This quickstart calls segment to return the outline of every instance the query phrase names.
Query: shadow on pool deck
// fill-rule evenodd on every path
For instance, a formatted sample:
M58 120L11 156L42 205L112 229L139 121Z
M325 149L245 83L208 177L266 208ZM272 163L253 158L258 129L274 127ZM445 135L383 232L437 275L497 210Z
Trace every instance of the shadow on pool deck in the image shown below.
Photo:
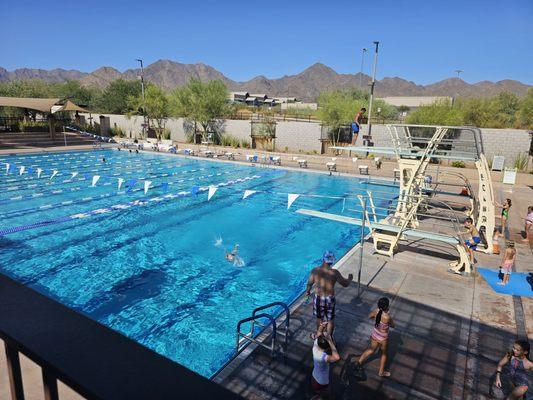
M499 358L510 346L516 333L475 323L471 327L469 319L401 298L395 297L391 311L398 328L391 331L389 346L389 362L392 378L384 379L377 376L379 354L374 356L366 363L367 381L358 383L347 388L342 385L339 377L344 361L337 362L332 370L332 382L335 398L348 399L453 399L464 398L475 394L477 398L489 397L489 383ZM257 350L224 382L224 386L250 399L269 398L306 399L311 397L308 387L312 365L310 332L314 329L315 323L310 306L305 306L295 313L293 321L294 336L287 356L272 359L267 351ZM388 294L378 290L367 289L360 300L353 298L349 300L346 292L339 291L338 304L336 338L341 356L345 359L351 354L360 355L367 345L373 322L365 317L380 297Z
M372 282L372 287L366 287L359 299L355 283L344 289L338 287L335 337L342 359L331 370L332 390L336 399L491 399L489 392L495 367L499 359L517 337L517 327L512 297L495 294L479 276L466 278L444 272L446 249L441 249L440 259L436 258L438 246L430 251L416 254L402 251L392 260L371 255L370 243L365 243L365 267L362 282ZM222 385L249 399L308 399L312 397L309 388L312 361L310 333L316 328L311 304L298 307L291 320L292 339L286 356L271 357L269 352L257 349L222 381ZM364 365L368 379L345 388L339 380L344 361L351 355L359 355L367 346L373 321L366 317L382 295L392 299L391 313L398 327L391 330L389 345L389 364L392 377L387 379L378 377L379 356L375 355ZM353 271L354 260L349 259L347 269L340 268L344 275ZM499 256L479 255L483 259Z

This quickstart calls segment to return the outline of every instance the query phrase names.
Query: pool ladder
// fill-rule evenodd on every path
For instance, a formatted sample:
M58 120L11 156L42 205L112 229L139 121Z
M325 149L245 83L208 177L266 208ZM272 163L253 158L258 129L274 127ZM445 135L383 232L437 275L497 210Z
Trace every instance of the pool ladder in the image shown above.
M282 350L286 349L290 335L290 311L288 306L282 302L274 302L254 309L251 317L240 320L237 325L237 332L236 349L237 353L243 350L250 342L254 343L271 351L274 356L278 348L276 344L279 336L283 337L284 342ZM272 327L272 331L269 345L259 340L254 337L254 329L257 324L263 331L270 326ZM263 311L275 307L281 307L284 309L285 319L281 321L279 327L276 323L276 318L271 314ZM251 327L248 333L241 332L241 324L251 322ZM261 320L268 319L268 323L264 324Z

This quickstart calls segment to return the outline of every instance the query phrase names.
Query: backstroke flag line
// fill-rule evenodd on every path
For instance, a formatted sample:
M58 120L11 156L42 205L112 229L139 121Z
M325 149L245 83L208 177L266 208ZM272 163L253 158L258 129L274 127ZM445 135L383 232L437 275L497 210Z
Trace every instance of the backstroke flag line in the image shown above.
M253 194L257 192L258 191L252 190L245 190L244 192L243 199L245 199Z
M294 202L300 195L298 194L290 194L289 192L288 197L288 202L287 209L289 209Z
M216 192L218 188L218 187L211 185L210 187L209 185L208 196L208 202Z
M96 184L100 178L100 176L96 175L94 177L93 175L92 181L92 185L90 186L95 187L96 185Z

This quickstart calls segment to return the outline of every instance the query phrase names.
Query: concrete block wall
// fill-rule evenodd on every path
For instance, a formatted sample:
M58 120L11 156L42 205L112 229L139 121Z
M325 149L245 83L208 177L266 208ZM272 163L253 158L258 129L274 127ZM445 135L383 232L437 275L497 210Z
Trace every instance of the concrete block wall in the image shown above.
M490 163L495 155L500 155L505 157L505 167L509 168L513 168L516 157L521 153L528 152L531 145L532 135L529 131L513 129L497 129L481 128L485 154L487 159Z
M291 151L297 152L301 150L306 152L313 151L320 153L321 149L320 134L321 136L321 127L319 123L311 122L279 121L276 126L276 140L275 144L277 150L282 151L286 147Z
M512 167L517 155L529 151L531 145L532 135L530 131L513 129L494 129L482 128L482 135L486 157L490 163L495 155L503 155L505 159L505 167ZM287 147L289 151L320 152L321 148L320 136L321 132L320 122L278 121L276 128L276 149L282 151ZM128 137L133 137L142 131L142 116L128 118L124 115L100 114L110 118L110 127L118 126L125 132ZM230 135L240 140L245 140L251 143L251 124L249 120L226 120L221 127L224 134ZM169 118L165 127L171 131L171 139L181 142L186 142L185 121L181 118ZM378 147L390 147L392 144L387 126L377 124L372 126L372 134L374 145ZM92 114L93 121L99 121L99 114ZM362 133L367 132L367 126L363 126ZM83 114L87 120L90 114ZM361 137L357 142L362 143Z

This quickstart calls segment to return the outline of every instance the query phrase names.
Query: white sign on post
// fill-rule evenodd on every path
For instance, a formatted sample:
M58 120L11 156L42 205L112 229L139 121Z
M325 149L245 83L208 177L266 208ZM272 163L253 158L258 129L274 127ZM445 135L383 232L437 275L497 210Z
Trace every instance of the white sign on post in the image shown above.
M516 180L517 170L516 168L512 169L507 169L507 167L504 171L503 179L503 183L505 184L509 184L514 185Z
M503 171L505 162L505 157L503 156L494 156L493 159L492 166L492 170L495 171Z

